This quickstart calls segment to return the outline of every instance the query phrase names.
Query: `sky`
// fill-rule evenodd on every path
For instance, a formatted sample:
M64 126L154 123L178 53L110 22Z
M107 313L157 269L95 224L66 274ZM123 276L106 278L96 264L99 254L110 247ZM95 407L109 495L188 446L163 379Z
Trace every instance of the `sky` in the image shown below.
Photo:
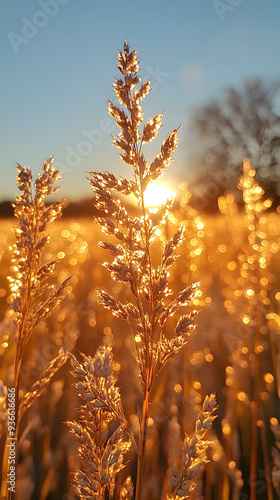
M117 175L130 176L129 168L124 166L118 156L118 151L111 143L111 135L119 132L107 112L107 100L117 101L111 86L118 74L116 57L126 38L140 58L140 75L142 80L151 77L153 92L142 102L145 119L160 112L164 113L163 127L157 145L147 154L154 154L160 147L160 140L180 124L180 140L173 164L167 170L165 180L175 191L179 182L193 179L194 173L187 159L192 118L195 108L220 97L225 88L241 86L244 81L253 78L261 78L269 84L280 77L280 0L172 0L111 1L82 0L1 0L0 10L1 98L1 171L0 200L13 199L17 193L16 182L16 164L29 165L36 176L42 168L43 160L54 154L56 167L62 171L60 196L73 200L92 196L85 174L88 170L110 171Z

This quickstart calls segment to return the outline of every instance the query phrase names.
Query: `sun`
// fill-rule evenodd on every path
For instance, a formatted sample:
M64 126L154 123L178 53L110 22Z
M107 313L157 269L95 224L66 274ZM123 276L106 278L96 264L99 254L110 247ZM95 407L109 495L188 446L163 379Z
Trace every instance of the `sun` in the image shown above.
M167 199L172 197L174 196L174 192L166 185L161 183L150 183L146 189L144 194L144 198L145 206L151 208L155 208L163 204L167 201Z

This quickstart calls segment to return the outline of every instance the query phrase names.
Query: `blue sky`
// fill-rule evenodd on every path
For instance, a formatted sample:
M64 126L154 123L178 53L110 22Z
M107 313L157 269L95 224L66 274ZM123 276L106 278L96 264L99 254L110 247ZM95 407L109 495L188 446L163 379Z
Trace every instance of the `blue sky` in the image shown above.
M139 2L83 0L1 0L0 12L1 54L1 171L0 200L14 198L17 191L15 183L16 163L30 165L35 174L41 170L43 160L52 154L63 174L60 195L69 199L91 196L85 173L89 170L108 170L120 175L129 175L129 169L123 166L117 155L117 151L111 144L110 134L118 132L107 112L107 99L115 99L111 84L118 75L116 59L117 51L123 47L123 41L127 38L140 57L140 77L151 77L153 91L143 102L145 118L164 110L164 123L161 139L180 124L180 140L174 163L166 173L166 180L176 186L178 182L193 178L191 166L186 162L190 119L194 108L220 96L224 88L230 86L238 87L247 79L260 77L269 83L280 77L279 63L280 59L280 0L226 0L219 2L212 0L143 0Z

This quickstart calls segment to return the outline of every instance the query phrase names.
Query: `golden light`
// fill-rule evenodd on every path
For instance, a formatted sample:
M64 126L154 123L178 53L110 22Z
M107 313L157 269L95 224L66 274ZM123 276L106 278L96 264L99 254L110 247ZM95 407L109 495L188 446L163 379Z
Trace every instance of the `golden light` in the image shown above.
M270 373L266 373L263 377L265 382L269 384L272 384L274 381L274 376Z
M174 391L177 393L180 393L182 390L182 386L180 384L176 384L174 387Z
M229 365L229 366L226 367L226 373L231 374L232 374L234 370L233 371L233 367Z
M222 244L220 245L219 245L218 250L220 253L224 253L228 250L227 249L226 245Z
M263 401L267 401L269 398L269 394L266 392L264 390L261 394L261 398Z
M166 185L161 183L150 183L145 191L144 196L145 207L146 206L150 208L156 208L165 203L168 199L173 197L175 195L173 191Z
M67 230L62 230L61 232L61 236L65 238L68 238L70 236L70 232Z
M225 422L225 423L222 424L222 430L223 434L228 435L231 433L231 428L229 424Z
M149 427L153 426L154 422L153 418L149 417L148 420L148 427Z
M240 393L239 391L237 398L238 396L239 401L243 402L246 401L247 397L246 393L242 391Z
M244 316L242 320L244 324L249 324L250 320L248 316Z

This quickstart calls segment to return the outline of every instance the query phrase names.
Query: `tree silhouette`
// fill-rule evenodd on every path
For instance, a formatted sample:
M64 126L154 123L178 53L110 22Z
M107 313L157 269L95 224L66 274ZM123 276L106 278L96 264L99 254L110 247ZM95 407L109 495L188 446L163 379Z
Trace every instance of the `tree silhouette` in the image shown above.
M243 159L248 158L257 172L257 178L269 195L280 195L280 102L276 103L276 97L280 98L280 80L267 87L260 79L245 82L240 91L231 88L226 91L224 97L196 110L193 120L192 126L195 142L198 146L197 150L189 160L198 173L194 187L199 187L201 196L216 198L227 189L234 190L241 172Z

